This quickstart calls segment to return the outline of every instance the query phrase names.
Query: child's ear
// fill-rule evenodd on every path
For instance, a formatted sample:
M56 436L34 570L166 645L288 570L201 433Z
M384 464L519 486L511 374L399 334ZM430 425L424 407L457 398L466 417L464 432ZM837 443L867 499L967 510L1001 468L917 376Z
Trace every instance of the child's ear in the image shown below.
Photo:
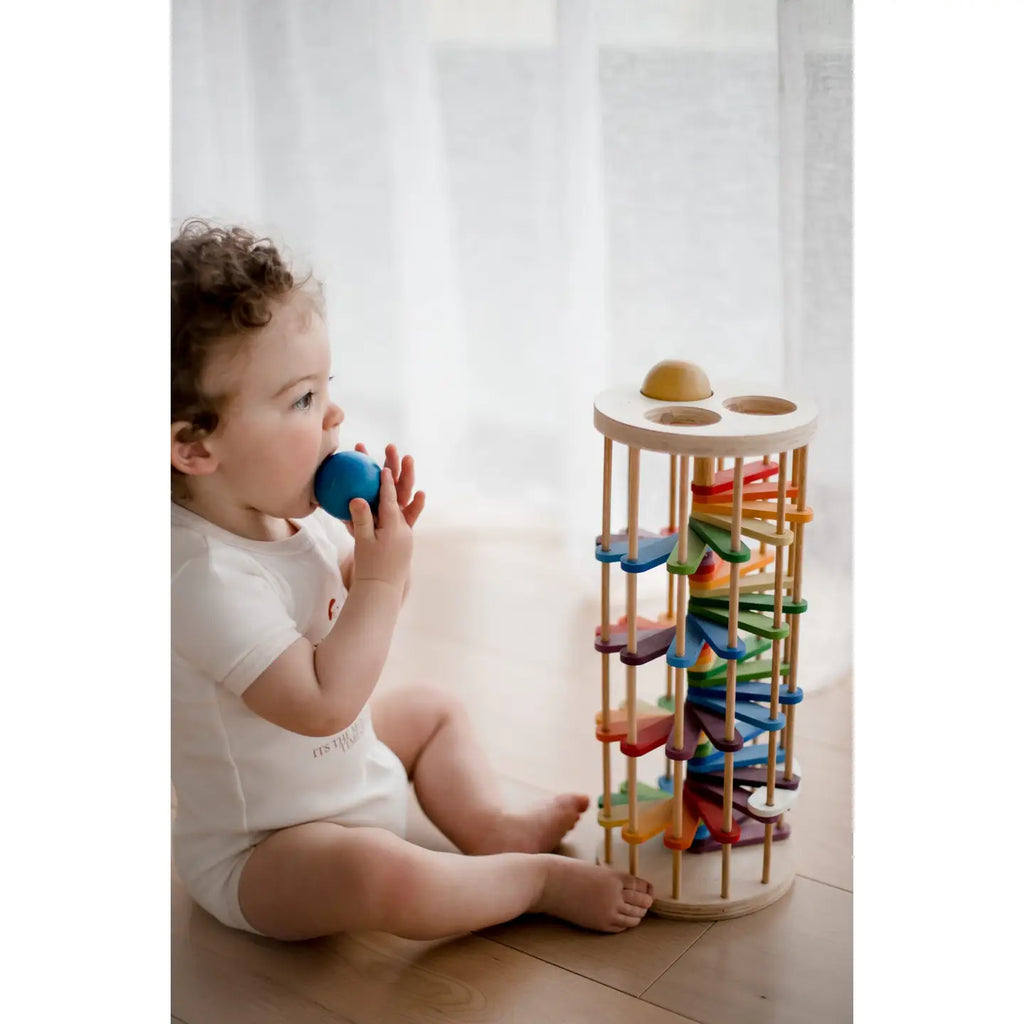
M218 460L209 450L203 439L194 439L195 427L186 421L171 423L171 464L174 468L187 475L208 475L217 468Z

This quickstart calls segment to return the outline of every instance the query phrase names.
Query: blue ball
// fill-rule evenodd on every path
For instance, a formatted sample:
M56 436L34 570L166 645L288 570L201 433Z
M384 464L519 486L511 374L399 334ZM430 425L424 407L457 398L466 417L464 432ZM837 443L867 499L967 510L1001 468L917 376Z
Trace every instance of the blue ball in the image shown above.
M381 472L379 466L363 453L356 451L345 451L336 453L324 460L318 469L314 481L314 497L323 509L336 518L347 521L351 519L349 504L354 498L362 498L369 503L373 514L377 515Z

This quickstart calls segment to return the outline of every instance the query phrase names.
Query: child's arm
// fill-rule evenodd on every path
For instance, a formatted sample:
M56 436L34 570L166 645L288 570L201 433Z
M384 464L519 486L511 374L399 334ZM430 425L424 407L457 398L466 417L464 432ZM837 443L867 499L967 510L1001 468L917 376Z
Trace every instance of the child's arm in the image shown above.
M342 582L347 593L351 590L354 564L354 552L350 552L339 564ZM402 595L402 601L403 605L409 591L411 580L411 574L407 575Z
M243 692L243 701L252 711L287 730L310 736L326 736L341 731L355 720L373 692L385 662L408 576L412 550L412 529L397 502L394 480L389 469L382 470L379 516L376 530L368 503L356 498L351 507L355 545L350 591L332 630L316 648L305 638L298 639Z

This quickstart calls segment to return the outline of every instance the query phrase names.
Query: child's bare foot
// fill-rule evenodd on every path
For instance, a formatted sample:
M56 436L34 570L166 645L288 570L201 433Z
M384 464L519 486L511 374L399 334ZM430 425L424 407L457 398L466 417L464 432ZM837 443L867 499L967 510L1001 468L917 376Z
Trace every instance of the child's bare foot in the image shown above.
M647 881L607 867L549 854L546 879L540 896L532 910L552 915L592 930L617 933L638 925L653 902L653 887Z
M475 854L489 854L505 852L547 853L556 849L562 837L573 828L589 805L589 797L582 794L563 794L551 798L529 811L516 814L504 814L483 834L471 852Z

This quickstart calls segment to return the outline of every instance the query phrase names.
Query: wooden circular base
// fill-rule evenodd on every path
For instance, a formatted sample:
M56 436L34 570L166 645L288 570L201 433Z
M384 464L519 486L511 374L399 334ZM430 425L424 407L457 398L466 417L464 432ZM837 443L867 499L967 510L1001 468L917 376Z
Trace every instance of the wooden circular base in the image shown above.
M733 848L731 852L729 897L721 897L722 851L711 851L699 854L681 853L679 899L672 899L672 851L665 847L659 835L639 846L638 875L654 885L655 900L650 912L663 917L691 921L723 920L747 915L770 905L780 899L792 886L796 873L796 852L792 835L785 840L772 843L770 881L762 884L763 846L757 845ZM629 871L628 844L615 832L612 839L612 866L618 870ZM604 863L604 843L602 839L596 851L596 863Z

